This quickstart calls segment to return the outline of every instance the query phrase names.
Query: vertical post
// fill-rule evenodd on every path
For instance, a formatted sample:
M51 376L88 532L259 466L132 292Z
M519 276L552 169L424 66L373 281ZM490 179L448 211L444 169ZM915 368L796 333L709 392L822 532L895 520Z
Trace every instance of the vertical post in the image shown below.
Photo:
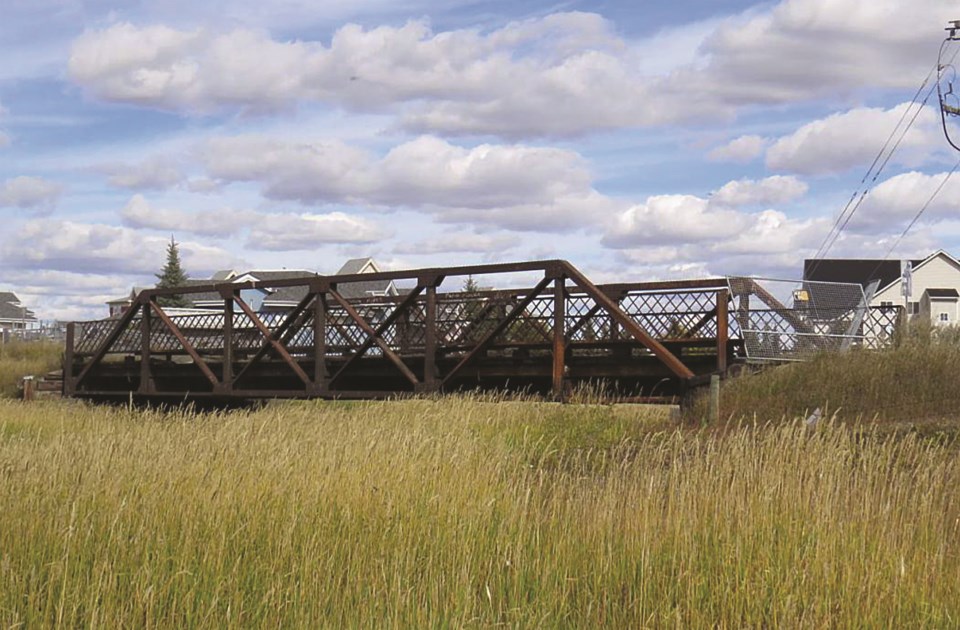
M22 385L22 400L25 402L32 402L35 398L35 383L33 375L29 376L24 376L21 381Z
M149 304L149 300L141 306L141 345L140 352L141 356L140 369L140 378L139 393L144 394L153 393L154 387L150 363L151 355L150 346L151 310Z
M725 289L716 292L716 306L717 328L716 335L717 357L717 371L722 373L726 371L727 367L728 352L729 324L728 308L729 298L729 291Z
M221 388L225 394L233 391L234 340L234 294L231 290L229 293L224 294L223 349Z
M328 386L328 373L326 367L326 305L324 292L317 292L314 302L313 335L314 339L314 389L317 393L324 392Z
M437 312L436 285L432 283L426 289L425 336L424 374L423 379L425 390L429 392L436 391L438 386L436 367L437 335Z
M720 378L718 374L712 374L710 378L710 386L708 412L708 421L715 425L719 423L720 393Z
M556 399L562 401L564 397L565 347L565 317L566 313L565 294L565 277L561 275L554 279L553 348L552 392Z
M69 322L66 327L65 352L63 364L63 376L62 394L65 398L73 395L74 391L73 387L74 357L75 333L75 322Z

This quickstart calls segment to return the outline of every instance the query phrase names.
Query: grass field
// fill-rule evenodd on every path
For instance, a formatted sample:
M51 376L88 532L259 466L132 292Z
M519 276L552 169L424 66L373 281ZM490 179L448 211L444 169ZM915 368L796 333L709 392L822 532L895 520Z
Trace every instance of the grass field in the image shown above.
M50 370L60 352L52 346L8 347L0 362L0 627L487 627L959 627L960 613L960 389L952 384L960 370L960 343L923 335L887 352L828 356L724 383L722 424L703 426L701 405L679 420L660 407L567 405L467 397L371 403L273 403L259 409L208 414L87 405L70 401L17 402L3 399L21 374ZM814 406L827 409L827 420L810 429L801 420Z
M810 431L793 422L706 430L679 427L663 413L638 407L574 406L453 398L436 401L272 404L262 409L209 415L96 407L66 402L0 404L0 627L76 626L117 627L451 627L504 625L525 627L956 627L960 622L960 467L956 441L829 423Z
M15 341L4 344L0 343L0 398L11 397L16 394L18 381L23 375L42 375L49 371L59 368L61 364L63 349L62 344L51 342L25 342Z

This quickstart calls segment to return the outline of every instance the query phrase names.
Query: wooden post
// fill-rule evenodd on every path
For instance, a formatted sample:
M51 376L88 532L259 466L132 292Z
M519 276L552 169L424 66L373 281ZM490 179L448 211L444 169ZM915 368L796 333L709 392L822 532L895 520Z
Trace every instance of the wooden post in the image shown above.
M141 306L141 347L140 378L139 393L144 394L154 393L154 386L150 363L151 356L150 343L151 321L149 304L146 303Z
M438 386L436 367L437 327L437 312L436 287L432 284L426 288L425 328L424 385L425 391L432 392L437 390Z
M33 376L24 376L21 381L22 385L22 400L25 402L30 402L34 400L35 396L35 382Z
M720 389L720 377L716 374L712 374L710 380L709 402L708 409L708 421L715 425L719 423Z
M318 393L325 392L328 386L328 373L326 367L326 299L324 293L318 292L315 297L314 306L313 332L314 342L314 390Z
M76 323L71 322L66 325L65 353L63 363L62 396L67 397L72 396L74 392L73 385L75 330Z
M234 337L234 295L232 291L223 296L224 300L223 343L223 349L221 389L225 393L231 393L233 389Z
M565 278L561 275L556 278L554 282L553 345L552 393L556 399L562 401L564 397L565 347L565 332L564 328L566 311L565 296Z
M726 371L727 367L729 330L728 307L729 291L725 289L716 292L716 306L717 328L716 335L717 357L717 370L722 373Z

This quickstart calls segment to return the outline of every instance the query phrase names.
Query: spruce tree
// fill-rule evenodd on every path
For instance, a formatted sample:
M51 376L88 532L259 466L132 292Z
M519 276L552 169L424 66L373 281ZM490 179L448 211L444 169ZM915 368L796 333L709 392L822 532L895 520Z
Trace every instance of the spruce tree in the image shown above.
M156 275L158 282L155 288L172 288L185 286L188 278L181 265L179 251L176 240L172 235L167 250L167 258L166 263L161 273ZM157 298L159 306L170 307L188 307L192 304L185 296L177 294Z

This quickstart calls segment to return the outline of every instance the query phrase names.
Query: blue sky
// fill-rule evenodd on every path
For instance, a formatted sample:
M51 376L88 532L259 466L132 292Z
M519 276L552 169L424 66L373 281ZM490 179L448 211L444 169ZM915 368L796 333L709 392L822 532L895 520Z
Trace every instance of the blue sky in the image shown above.
M900 117L936 59L946 20L960 16L946 1L813 0L677 2L448 2L361 0L324 2L239 0L140 2L93 0L6 0L0 42L0 289L15 291L45 319L101 317L105 300L152 281L172 233L180 243L187 272L200 279L221 268L304 268L332 273L348 257L372 255L385 267L397 268L555 257L568 258L599 281L743 274L798 277L803 259L814 254ZM941 137L937 108L925 107L829 255L871 257L920 257L937 248L957 249L960 177L950 181L907 237L897 238L958 158Z

